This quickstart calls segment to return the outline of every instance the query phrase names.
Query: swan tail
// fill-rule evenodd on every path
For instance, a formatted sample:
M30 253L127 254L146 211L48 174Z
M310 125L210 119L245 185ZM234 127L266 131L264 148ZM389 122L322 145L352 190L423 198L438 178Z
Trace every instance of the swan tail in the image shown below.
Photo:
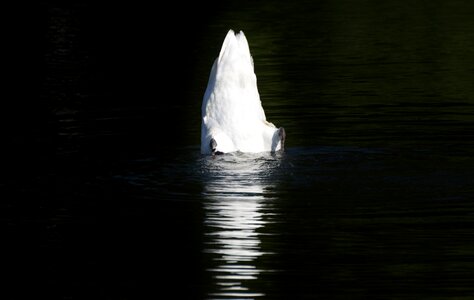
M218 58L218 62L221 63L227 61L233 61L237 59L249 62L253 70L253 60L251 56L250 51L249 45L244 33L241 31L236 34L231 28L227 34L222 45L220 53Z

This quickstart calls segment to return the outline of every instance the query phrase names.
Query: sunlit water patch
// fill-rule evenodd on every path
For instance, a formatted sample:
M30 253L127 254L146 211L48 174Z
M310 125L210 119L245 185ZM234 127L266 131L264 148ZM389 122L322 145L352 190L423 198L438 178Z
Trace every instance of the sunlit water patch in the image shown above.
M259 281L263 272L270 272L275 271L267 268L262 268L259 262L263 256L270 256L275 254L273 249L265 246L262 242L262 237L277 234L267 230L266 225L278 219L278 212L272 202L276 199L272 192L273 187L272 178L272 173L280 165L280 157L276 155L257 155L229 154L227 155L206 158L203 162L206 179L203 192L205 217L204 222L205 245L203 250L209 258L210 265L206 270L212 278L212 287L208 294L209 298L252 298L265 296L265 292L261 290Z

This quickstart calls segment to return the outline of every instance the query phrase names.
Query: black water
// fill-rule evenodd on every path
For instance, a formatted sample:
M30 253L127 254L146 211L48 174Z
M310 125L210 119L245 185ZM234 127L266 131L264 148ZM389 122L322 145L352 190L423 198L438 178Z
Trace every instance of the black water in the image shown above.
M338 1L300 1L259 3L244 1L189 7L178 2L162 8L154 5L76 2L66 4L44 1L40 6L16 8L9 43L12 85L2 105L2 168L0 180L3 253L5 299L43 298L54 299L400 299L471 299L474 294L474 50L474 4L468 1ZM245 31L254 60L260 93L267 119L287 130L287 150L283 153L254 155L238 153L214 157L200 156L200 104L212 63L229 28Z

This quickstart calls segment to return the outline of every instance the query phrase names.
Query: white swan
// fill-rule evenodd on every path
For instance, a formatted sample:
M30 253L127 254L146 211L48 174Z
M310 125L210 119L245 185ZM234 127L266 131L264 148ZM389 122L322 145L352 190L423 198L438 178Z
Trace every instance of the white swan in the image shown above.
M257 87L257 82L252 59L246 37L242 31L236 34L233 30L229 30L221 48L219 56L215 61L212 67L207 88L203 97L202 110L201 139L201 154L218 154L239 151L252 153L283 150L285 137L285 132L283 128L277 128L271 123L267 122L261 103Z

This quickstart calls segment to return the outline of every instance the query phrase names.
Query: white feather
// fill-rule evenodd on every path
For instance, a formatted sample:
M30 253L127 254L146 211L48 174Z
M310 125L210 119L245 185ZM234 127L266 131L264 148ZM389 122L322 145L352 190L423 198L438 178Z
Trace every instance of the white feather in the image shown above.
M236 151L247 152L279 151L281 147L280 137L277 128L271 123L267 122L258 91L256 77L247 39L242 31L236 34L233 30L229 30L222 46L219 56L215 61L212 67L207 88L203 97L202 110L201 141L201 152L206 155L212 152L210 145L211 139L215 140L217 144L216 150L223 153Z

